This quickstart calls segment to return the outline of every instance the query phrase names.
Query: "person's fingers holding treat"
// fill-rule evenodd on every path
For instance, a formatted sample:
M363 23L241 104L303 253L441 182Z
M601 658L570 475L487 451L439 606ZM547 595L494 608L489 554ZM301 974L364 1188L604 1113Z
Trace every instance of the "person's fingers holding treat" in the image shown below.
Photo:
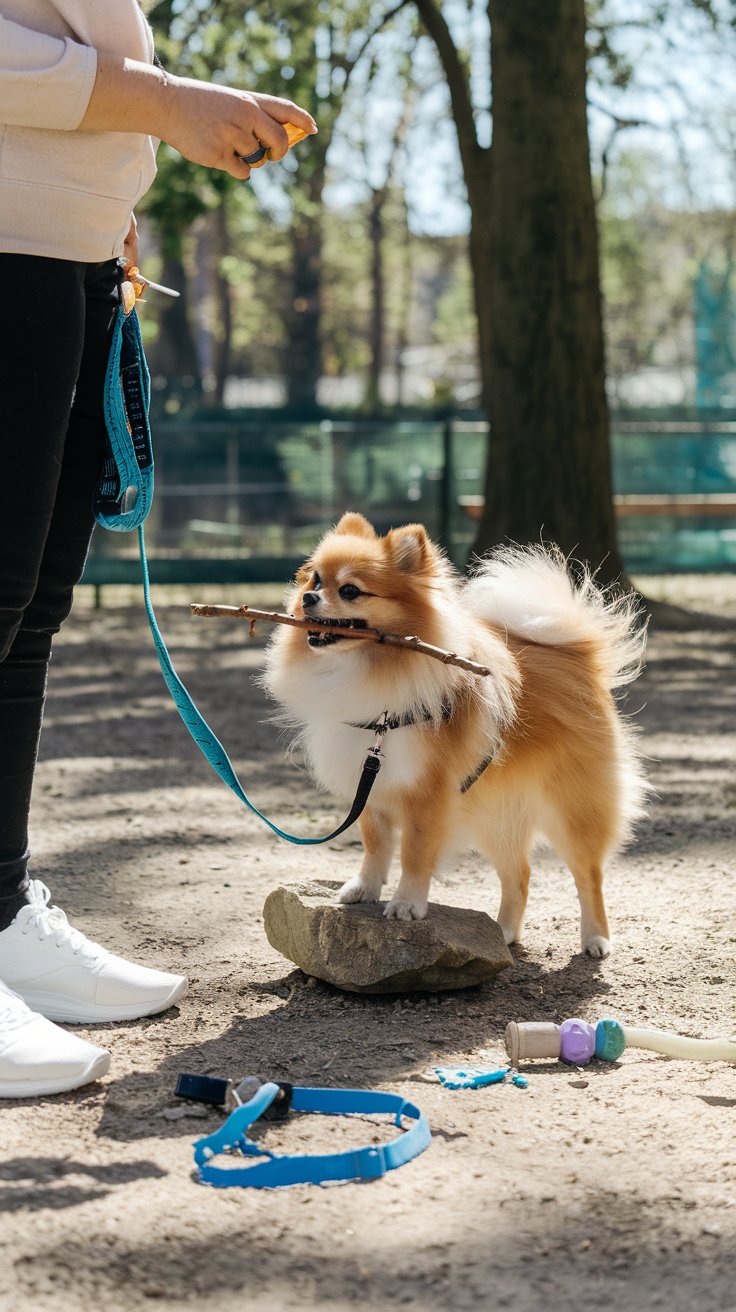
M257 104L249 107L247 126L242 143L242 149L238 151L242 160L250 166L257 166L267 158L277 160L282 159L290 148L286 132L281 123Z
M316 122L311 114L292 101L283 98L261 93L253 93L253 97L261 108L270 118L283 125L288 130L289 125L301 131L297 139L317 133L318 129ZM289 140L288 144L293 145L293 141Z
M289 149L297 142L317 132L317 126L312 116L291 101L259 93L253 93L252 98L257 104L258 116L252 127L256 143L252 151L241 151L241 159L251 167L258 167L267 161L278 161L284 158Z

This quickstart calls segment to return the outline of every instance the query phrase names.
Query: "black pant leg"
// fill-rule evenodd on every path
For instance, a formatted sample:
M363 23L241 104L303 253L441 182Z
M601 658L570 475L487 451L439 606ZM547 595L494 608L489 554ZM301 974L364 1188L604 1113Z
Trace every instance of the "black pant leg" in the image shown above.
M64 447L54 504L34 595L24 612L21 631L33 650L37 649L39 635L51 639L71 610L73 588L82 576L94 523L92 501L105 454L104 386L114 324L119 302L118 293L119 278L117 262L113 260L84 267L85 320L83 349Z
M3 288L4 304L0 327L0 662L6 659L27 609L35 594L61 472L68 425L83 352L85 316L84 291L84 266L72 262L25 256L2 254L0 258L0 284Z
M5 320L0 327L0 395L7 399L0 426L0 772L0 928L13 917L27 883L28 814L38 746L52 637L70 611L73 588L83 569L92 528L91 498L104 453L103 385L116 302L117 269L114 260L99 266L7 254L0 257L0 272L5 290L12 287L8 304L18 307L18 323Z

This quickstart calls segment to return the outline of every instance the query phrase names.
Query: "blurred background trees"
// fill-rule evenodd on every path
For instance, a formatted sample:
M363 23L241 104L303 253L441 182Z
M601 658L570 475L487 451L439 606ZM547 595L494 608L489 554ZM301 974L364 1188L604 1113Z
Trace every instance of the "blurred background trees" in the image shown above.
M158 302L145 325L160 409L169 415L242 406L307 417L330 413L486 412L491 420L486 505L477 545L544 534L619 572L612 512L607 401L620 409L736 404L732 266L736 130L730 0L564 0L496 1L488 14L484 1L440 0L253 0L246 11L232 0L163 0L148 7L160 56L172 71L288 96L310 107L321 130L280 164L257 170L248 185L198 169L162 146L158 181L145 206L145 270L182 290L181 302ZM606 343L607 380L604 376L601 311Z

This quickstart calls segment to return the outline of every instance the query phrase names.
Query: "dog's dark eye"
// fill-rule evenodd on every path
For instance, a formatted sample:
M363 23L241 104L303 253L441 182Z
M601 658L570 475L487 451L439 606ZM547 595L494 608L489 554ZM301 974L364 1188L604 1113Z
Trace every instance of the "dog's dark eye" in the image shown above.
M348 583L340 587L339 594L342 599L348 601L353 601L359 596L363 595L360 588L353 584Z
M322 586L321 581L319 574L315 571L311 584L311 589L314 590L318 589Z

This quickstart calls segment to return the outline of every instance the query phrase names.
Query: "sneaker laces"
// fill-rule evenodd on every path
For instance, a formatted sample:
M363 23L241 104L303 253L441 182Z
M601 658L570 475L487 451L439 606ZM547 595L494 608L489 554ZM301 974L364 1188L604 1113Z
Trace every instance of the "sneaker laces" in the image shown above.
M76 955L80 954L89 961L93 961L105 954L105 950L98 944L90 940L80 931L70 924L65 913L59 906L49 906L51 894L49 888L39 880L31 880L28 889L28 904L22 907L14 919L24 933L36 930L41 941L54 936L56 947L69 947Z

